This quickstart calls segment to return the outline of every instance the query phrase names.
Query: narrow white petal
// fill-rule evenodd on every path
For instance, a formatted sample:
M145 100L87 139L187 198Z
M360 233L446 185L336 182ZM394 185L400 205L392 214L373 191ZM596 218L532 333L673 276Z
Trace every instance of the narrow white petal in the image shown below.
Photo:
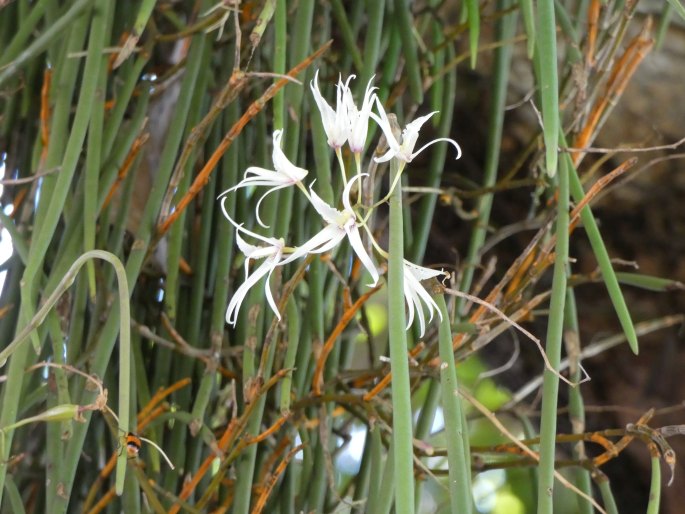
M225 318L227 324L235 325L237 321L238 312L243 301L247 293L248 289L242 287L242 286L235 292L228 305Z
M234 294L228 306L226 316L226 322L230 324L235 325L240 307L241 304L248 292L250 288L254 286L261 278L272 270L274 266L272 260L266 260L245 280Z
M354 212L351 206L349 198L350 192L355 180L361 180L361 178L369 175L366 173L360 173L351 178L345 187L343 192L342 199L343 205L345 210L354 218Z
M285 265L298 259L304 257L310 253L306 247L302 246L299 247L295 247L293 252L289 254L283 259L279 263L279 265Z
M242 182L249 181L253 181L257 179L261 179L270 183L284 183L287 177L280 173L276 171L254 166L249 168L245 171L245 175Z
M237 229L242 226L239 224L234 220L232 218L228 213L225 203L227 199L224 195L221 199L221 208L224 215L235 228Z
M253 251L250 253L245 255L248 259L257 260L259 259L270 258L282 251L280 247L270 246L265 247L252 247Z
M328 223L338 223L340 218L342 217L342 213L329 205L315 193L315 192L310 186L311 203L315 209L324 220Z
M249 268L250 256L256 248L252 245L250 245L241 238L238 231L236 231L237 244L239 248L245 257L244 262L244 280L247 280L249 276Z
M269 264L269 269L265 283L265 292L268 304L269 304L279 321L282 319L276 303L273 297L272 292L270 286L270 278L275 268L279 263L279 261L281 256L280 253L275 256L267 260L264 264Z
M420 303L418 300L415 300L415 305L417 313L417 316L419 320L420 328L419 337L423 337L425 333L425 329L426 325L424 313Z
M325 227L310 239L281 261L279 265L284 265L312 253L323 253L337 246L346 235L345 231L336 225L330 224Z
M414 305L412 300L411 291L408 285L406 279L405 275L404 289L404 293L405 301L407 305L407 323L405 329L408 330L411 326L413 322L414 318Z
M282 135L282 130L278 130L274 132L273 138L274 146L272 154L273 163L276 171L285 176L284 181L287 179L291 184L302 181L308 173L307 170L296 166L289 160L281 149L280 142Z
M432 116L439 111L433 111L432 113L422 116L407 124L402 134L402 140L401 147L402 159L410 163L413 157L412 153L418 139L420 129Z
M257 167L250 167L245 172L243 180L222 193L219 197L224 196L231 192L244 187L255 186L268 186L283 182L283 176L275 171Z
M455 147L457 151L457 155L456 159L459 159L461 157L462 153L461 149L457 142L450 138L438 138L429 142L423 146L418 150L412 153L410 157L410 161L417 155L421 153L425 149L435 143L442 141L447 142L451 144Z
M281 184L266 191L259 199L255 208L257 222L264 228L270 228L262 222L259 212L262 201L264 200L266 196L275 191L286 187L290 184Z
M433 316L434 309L437 310L441 318L441 314L438 308L436 303L435 303L430 295L420 283L415 290L417 297L421 299L425 304L429 312L430 316L429 322L432 320Z
M228 214L225 207L224 201L223 200L221 206L225 216L234 226L238 232L242 232L251 237L262 241L270 247L283 248L284 244L285 244L282 238L281 239L277 239L270 237L263 236L259 234L244 228L242 224L236 223ZM248 242L244 244L249 245Z
M247 259L253 258L254 253L260 249L256 246L252 245L248 243L240 236L239 232L236 232L236 243L240 250Z
M324 253L332 249L338 245L346 235L345 230L334 224L330 224L323 229L306 243L302 246L308 248L308 253Z
M310 83L310 87L316 103L321 115L323 125L326 133L329 138L335 123L335 112L326 101L321 94L318 85L318 70L317 70L314 78Z
M421 281L444 274L443 270L434 270L416 265L404 259L404 289L409 311L416 310L419 319L421 336L423 336L425 329L425 324L424 303L429 312L429 323L432 319L436 310L442 320L442 315L437 305L429 293L422 285ZM413 319L413 315L409 315L410 319Z
M416 279L420 281L439 276L440 275L447 275L442 269L438 270L424 267L414 264L404 258L403 263L407 271L411 272L411 273Z
M379 113L379 117L374 113L370 113L370 117L377 123L385 135L389 147L395 151L399 151L400 144L397 140L394 135L386 112L377 96L375 97L376 105Z
M311 89L316 103L319 109L324 129L327 135L329 145L334 148L340 148L347 140L349 128L348 129L347 110L342 100L343 90L347 85L340 80L338 86L338 100L335 110L328 104L321 94L318 85L318 69L313 80L310 84Z
M348 140L350 148L353 153L361 153L365 146L368 133L368 124L375 97L374 91L377 89L371 85L373 81L374 77L372 77L367 86L361 107L359 110L354 101L351 91L348 89L345 96L350 124L350 132Z
M374 101L375 96L374 93L378 88L371 86L375 78L374 74L369 81L366 88L363 102L362 103L362 107L360 111L370 112Z
M374 157L373 160L377 162L387 162L398 154L392 148L379 157Z
M366 251L361 239L358 228L355 224L351 224L350 228L346 230L349 242L357 256L363 265L370 273L373 279L372 287L376 285L379 279L379 274L371 258Z
M425 333L425 320L421 303L414 289L411 284L411 279L405 275L405 293L405 298L407 298L408 318L410 320L407 325L407 330L410 326L414 319L415 314L419 321L420 329L420 337Z
M437 311L442 320L442 316L437 305L430 294L421 283L421 280L426 280L444 274L443 270L438 271L425 268L409 263L405 259L405 263L410 265L405 265L405 277L409 276L409 282L417 298L423 301L428 309L430 314L430 321L433 317L433 310Z
M405 129L403 133L406 132L413 132L418 133L423 125L433 116L440 111L434 111L428 114L417 118L411 122L407 124Z
M397 152L396 153L393 149L389 149L385 154L380 157L374 157L374 161L378 163L386 162L390 160L395 156Z

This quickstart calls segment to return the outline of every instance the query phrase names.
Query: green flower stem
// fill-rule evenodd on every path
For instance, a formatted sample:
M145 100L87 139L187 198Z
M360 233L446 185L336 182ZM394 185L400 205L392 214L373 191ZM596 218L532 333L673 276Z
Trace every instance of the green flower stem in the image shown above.
M331 157L330 147L327 142L327 137L322 123L320 113L312 111L311 116L311 127L315 168L313 171L316 176L316 190L320 197L330 205L334 205L334 197L332 184L331 165L330 161Z
M533 0L519 0L519 7L522 14L524 26L527 38L527 55L529 59L532 59L534 54L536 40L535 21L533 4Z
M213 281L215 285L213 297L214 301L211 317L210 337L213 350L217 352L221 351L225 325L225 315L226 311L231 267L234 257L232 250L236 233L229 224L219 223L215 233L215 252L213 256L216 261L215 277ZM219 191L225 191L237 183L240 171L238 159L239 147L232 145L223 156ZM232 126L239 116L239 107L237 102L233 102L227 109L223 118L224 131ZM224 205L229 215L235 219L236 211L236 195L228 195L224 201Z
M300 341L300 313L296 302L293 295L288 301L287 310L288 329L287 347L283 365L284 369L291 369L295 367L295 361ZM282 381L280 385L280 411L283 413L289 412L291 400L293 379L291 371Z
M388 303L390 355L392 379L393 432L395 471L394 481L395 485L395 509L398 514L408 514L414 511L414 502L413 452L411 394L407 353L407 341L405 307L403 281L403 256L404 252L402 206L402 188L394 187L389 202L389 246L388 269ZM392 180L401 173L402 163L394 158L391 162L391 174Z
M357 46L355 36L350 25L342 0L332 0L331 5L336 24L346 48L358 73L360 73L364 67L362 57Z
M189 248L184 248L184 236L187 229L186 224L190 210L184 210L168 233L167 275L164 300L165 308L171 322L182 336L194 347L198 347L200 318L199 309L203 305L204 277L206 270L206 254L208 250L209 224L203 224L199 234L190 229L192 242ZM191 132L190 127L197 127L209 107L205 93L211 73L200 73L191 100L185 138L189 139ZM173 426L170 442L170 458L180 467L187 469L193 467L191 462L183 459L197 458L196 452L187 451L188 429L180 423ZM193 284L189 289L182 288L179 281L180 261L185 249L186 255L192 255L191 264L193 271ZM195 363L194 359L182 359L174 365L174 372L178 378L192 376ZM175 393L175 403L181 410L191 410L191 388L184 388ZM182 196L188 189L192 178L192 162L185 162L186 168L178 185L178 196ZM173 489L177 476L173 473L166 473L162 483L167 490ZM210 67L211 51L206 51L202 56L201 69L206 70ZM215 178L212 177L206 187L207 198L215 198L214 191ZM168 370L164 370L160 375L160 382L168 380ZM203 209L212 208L216 202L204 202ZM180 308L186 314L177 320L177 313ZM172 362L175 356L165 351ZM207 401L206 396L200 396L199 401ZM205 382L204 395L209 393ZM202 219L211 219L210 215ZM197 396L197 390L193 396Z
M260 299L263 303L263 292L257 288L253 288L248 297L250 307L247 316L240 321L249 324L245 334L242 364L243 372L243 385L251 380L255 380L257 369L256 363L258 359L257 350L257 343L263 339L262 329L264 314ZM257 445L251 445L242 453L237 464L237 474L236 489L233 512L237 514L245 514L249 511L251 495L256 463ZM258 434L261 425L265 402L265 397L254 400L256 404L247 426L246 432L250 437Z
M24 343L30 332L34 331L43 321L62 295L72 284L79 270L89 259L98 258L106 261L113 265L116 271L119 285L119 308L122 315L119 327L120 345L120 358L119 392L119 427L125 432L129 431L130 385L130 329L129 296L128 282L125 275L123 266L117 257L108 252L96 250L85 253L76 260L68 272L63 278L58 288L52 293L32 320L22 331L0 354L0 363L4 363L10 355L16 356L29 347ZM126 455L123 451L123 460L120 456L117 464L116 481L117 492L121 495L127 462ZM2 426L9 426L3 422Z
M210 260L215 248L216 242L211 223L201 224L198 244L191 238L191 248L197 247L198 251L192 253L193 282L190 299L190 308L187 332L187 340L195 343L194 346L201 348L208 348L212 342L201 335L205 293ZM204 423L206 411L214 389L216 375L213 369L202 368L195 373L201 375L199 391L192 400L192 409L193 419L199 426ZM214 215L215 208L219 210L219 204L214 201L204 201L202 204L201 219L210 221ZM205 189L206 198L216 198L216 174L212 174L210 182ZM214 147L220 143L221 135L219 130L214 130L215 140ZM217 298L225 303L226 294ZM191 374L193 363L189 361L189 374ZM197 468L200 464L196 464L190 469Z
M22 497L13 479L12 480L12 475L7 475L5 482L5 488L9 502L10 511L16 514L25 514L25 510Z
M447 43L440 24L438 20L434 20L429 26L431 37L431 43L434 49L430 70L431 77L437 77L430 87L429 93L430 111L440 111L434 119L434 123L441 123L443 110L450 113L443 101L446 100L450 102L454 100L454 93L451 98L445 96L446 86L446 82L450 75L456 79L456 67L451 67L444 73L446 62L451 61L455 58L455 50L453 45ZM433 5L439 5L439 2L433 2ZM452 93L455 89L451 89Z
M36 3L30 14L19 21L18 25L18 30L9 43L5 45L0 59L0 69L15 58L23 48L26 48L27 42L33 33L38 23L44 15L48 1L41 1ZM17 21L12 19L7 12L5 22L14 23ZM2 33L9 35L11 31L7 30Z
M466 0L465 4L466 4L468 18L469 32L469 44L471 68L475 69L477 60L479 36L480 32L480 9L478 0Z
M72 303L72 310L66 344L66 359L67 363L72 364L80 354L81 348L80 343L85 339L85 327L88 297L88 283L86 277L79 277L76 282Z
M55 94L55 107L53 113L52 132L53 136L45 163L46 170L58 166L61 161L64 141L68 132L67 128L72 104L73 87L78 73L78 63L72 62L66 66L73 72L61 85L64 87ZM30 351L26 345L21 345L12 357L7 374L6 388L4 388L0 416L0 426L8 426L16 421L25 373L25 369L29 364ZM22 299L16 331L17 333L26 327L34 312L35 293L29 288L26 294L26 283L22 283ZM87 30L89 20L85 17L73 24L67 43L63 46L64 52L81 50ZM34 276L24 275L32 281L41 279L42 274L38 274L40 267L36 261L42 262L44 253L34 252L34 247L38 245L39 235L34 232L31 243L31 250L28 254L27 266L32 265L34 269ZM0 503L2 503L7 466L13 433L6 435L4 450L0 456ZM34 218L36 228L45 216L46 206L40 211L47 201L39 203L39 211ZM47 175L44 180L44 194L48 196L56 179ZM0 365L4 365L9 347L6 347L0 358ZM45 248L52 237L51 233L46 235L48 241L44 243ZM34 344L41 344L34 338ZM3 71L8 72L9 67ZM35 353L31 358L35 359Z
M419 414L414 433L415 439L420 440L426 439L430 436L440 398L440 383L436 380L431 380L424 399L421 405L421 411ZM416 483L417 489L417 497L419 497L418 492L419 488L425 481L419 479ZM423 415L425 410L427 414Z
M33 304L35 299L37 280L41 275L39 271L43 263L46 252L55 232L60 217L48 213L63 212L82 149L96 97L97 84L100 78L100 70L105 64L102 54L105 42L108 38L107 29L109 22L108 10L112 3L105 0L97 0L91 21L87 54L83 70L83 76L73 125L67 143L60 171L49 199L46 213L38 227L38 232L31 245L31 258L27 264L25 275L26 284L22 296L22 305L30 315L33 311ZM38 343L34 337L34 347Z
M434 296L442 318L440 323L439 335L440 373L442 389L442 402L447 443L447 458L448 462L450 501L452 514L470 514L473 505L471 489L471 469L469 453L463 444L468 441L467 426L462 423L464 416L460 397L457 391L458 385L449 315L443 293Z
M395 20L399 24L396 28L400 35L405 63L405 75L408 79L410 95L415 103L420 104L423 102L423 90L421 73L419 61L417 45L415 40L413 19L409 0L394 0L394 8L393 12Z
M685 19L685 8L680 0L666 0L670 6L674 8L677 13L683 19Z
M303 0L298 3L290 49L290 63L300 63L308 55L312 38L315 1L311 0ZM274 233L285 236L289 231L290 222L293 214L293 192L292 188L281 189L277 203L279 208L273 212L277 214ZM292 162L297 163L299 149L302 148L300 125L299 123L288 124L284 148L284 152ZM304 94L304 87L293 87L286 91L285 100L288 107L297 111L301 110ZM273 222L268 225L274 226Z
M419 263L423 261L437 200L437 195L426 195L419 203L414 230L414 235L409 255L411 262ZM452 127L454 109L456 84L457 80L456 69L452 68L445 76L445 79L437 82L444 85L444 94L441 99L441 104L439 116L439 124L437 128L437 137L448 138ZM425 185L429 187L439 187L445 167L448 151L454 150L449 144L440 144L432 147L431 158ZM448 45L447 60L452 59L454 52L452 45Z
M587 15L588 5L591 0L580 0L577 5L574 11L575 25L576 32L578 32L586 29L587 23Z
M399 65L399 59L402 52L402 41L400 35L401 29L396 25L399 23L397 17L389 16L388 21L392 28L388 32L388 44L382 60L382 71L381 75L382 81L379 85L378 96L383 103L387 100L394 81L394 75ZM370 137L376 132L375 124L371 124L369 135Z
M537 25L538 34L536 55L539 62L539 74L538 79L542 103L543 134L544 138L546 158L546 170L549 176L553 177L557 170L560 117L559 108L557 60L556 28L554 0L537 0L537 12L538 16Z
M650 450L651 458L651 476L649 498L646 514L658 514L660 505L661 493L661 459L660 454L654 442L650 442L648 446Z
M374 0L366 3L368 8L366 10L367 20L366 32L364 38L364 54L363 64L358 82L356 86L357 97L361 98L369 81L377 70L382 37L384 28L383 23L386 0Z
M186 123L190 101L197 77L201 69L202 55L208 49L205 45L206 36L201 34L193 37L181 86L181 91L167 135L154 185L145 208L134 246L126 264L126 271L129 282L134 283L141 270L165 191L170 177ZM92 357L91 372L98 376L104 376L116 340L120 314L119 306L115 302L98 336L98 348ZM74 436L68 443L61 481L67 491L71 490L77 466L89 424L90 416L86 416L87 422L74 426ZM58 513L66 512L68 500L59 496L52 512ZM85 404L92 400L93 393L84 390ZM126 461L126 452L122 452Z
M570 19L568 12L564 6L559 0L555 0L555 11L558 22L564 34L568 37L569 43L566 47L568 60L569 65L580 62L584 59L579 49L580 44L578 35Z
M394 450L395 444L394 438L392 439L388 448L383 473L379 473L378 484L374 484L374 488L370 490L370 495L371 507L369 510L370 514L387 514L391 512L396 486L396 469L395 465L396 459L396 454ZM374 490L377 494L371 494Z
M375 498L380 496L379 492L381 487L381 482L383 475L383 442L381 438L381 426L376 422L369 430L368 438L370 442L369 454L371 455L371 476L369 480L369 494L368 494L365 507L369 507L369 512L374 512L370 507ZM389 455L388 460L392 459L392 455Z
M494 80L488 126L489 125L483 182L483 189L492 188L496 182L499 163L507 89L512 50L511 45L504 45L495 50L494 68L493 72ZM480 254L487 232L494 195L489 193L482 195L479 199L477 207L478 216L472 232L466 257L466 264L459 289L468 292L471 287L475 270L480 261ZM497 26L497 37L501 40L510 40L514 35L516 27L517 17L515 12L501 18ZM505 10L509 8L512 0L503 0L498 3L498 9ZM460 317L464 300L460 298L457 303L457 312Z
M323 507L326 496L327 481L326 472L322 472L326 468L325 451L330 451L330 448L326 448L326 443L331 441L324 441L320 436L313 447L314 458L313 463L313 474L311 478L311 483L309 487L308 504L309 512L322 512L326 511ZM326 422L329 426L327 428L330 435L330 423Z
M539 452L540 456L537 510L538 514L551 514L553 509L554 470L559 380L558 374L562 342L567 279L569 228L569 163L564 159L558 175L558 203L556 223L556 249L548 326L545 351L554 372L546 368L543 373L542 404Z
M663 5L664 6L662 10L655 40L655 49L658 50L662 48L665 37L671 24L673 12L673 5L669 3Z
M214 356L222 350L231 265L234 257L232 251L235 235L231 225L226 223L218 223L213 234L213 250L210 258L216 261L214 275L208 282L214 284L213 299L209 331L210 345ZM233 146L228 149L221 162L220 184L219 190L224 191L236 183L239 173L238 158L238 147ZM231 102L223 116L223 123L224 129L233 125L238 116L238 102ZM216 386L215 369L207 368L204 372L200 388L213 391ZM228 195L224 201L225 208L231 216L235 216L236 199L235 195ZM199 418L199 410L206 407L201 397L196 400L193 409L193 419ZM207 394L207 400L211 399L211 395Z
M59 423L48 423L46 427L46 451L48 464L46 468L46 481L49 485L57 480L57 473L62 457L63 444L62 435L66 438L71 436L72 419L67 419ZM46 322L52 347L52 353L55 363L64 365L63 352L63 345L64 341L57 312L53 309L47 315ZM57 388L57 394L49 390L47 402L50 408L70 404L67 377L63 368L53 368L49 371L54 377ZM46 497L47 505L51 505L54 500L55 488L48 486Z
M238 323L237 340L244 341L242 361L243 384L256 379L259 342L263 340L264 326L265 320L272 320L272 315L270 309L266 304L262 288L252 288L248 294L246 304L243 308ZM233 512L246 514L249 510L256 463L257 445L252 445L244 450L236 463L237 471L236 494L233 507ZM264 405L264 399L260 398L257 402L247 426L246 433L252 436L258 435L262 420ZM278 213L278 201L275 197L272 201L265 202L264 209L266 223L271 227L263 232L270 237L274 234L274 222ZM260 161L264 162L268 160L268 153L265 146L259 146L256 151ZM266 133L265 120L264 116L258 116L256 120L258 124L257 133ZM268 316L264 315L264 308L268 309Z
M142 85L139 91L140 95L136 104L136 113L141 104L146 106L151 87L145 82L140 82L140 77L143 69L148 62L152 54L151 49L146 46L131 65L124 65L120 70L126 70L121 78L122 83L116 92L116 101L112 109L108 114L104 130L102 155L103 159L110 160L117 137L121 135L122 125L125 115L131 104L131 98L137 85ZM135 127L135 131L125 131L125 134L137 135L139 123L132 123L131 127ZM143 119L134 115L131 120ZM141 97L145 98L145 102L141 102ZM143 111L147 114L147 110Z
M574 290L568 287L565 308L565 338L568 344L577 344L577 348L571 350L567 349L567 355L571 355L575 350L576 363L569 378L573 383L580 383L583 377L580 367L581 362L578 318ZM580 386L569 388L569 416L573 433L583 433L585 429L585 416L584 403ZM576 476L575 485L588 496L592 498L592 489L590 473L586 468L578 467L575 471ZM591 503L582 498L578 497L578 508L579 514L592 514L594 509ZM585 446L583 441L579 441L573 448L574 457L580 461L586 458ZM566 271L570 276L570 268Z
M275 73L283 74L286 72L287 56L286 52L287 38L287 17L286 0L277 0L274 17L274 61L273 65ZM274 97L273 102L273 120L275 129L285 129L285 124L284 118L285 114L285 92L282 88Z
M85 175L84 180L83 232L84 238L83 250L87 251L95 249L97 216L98 207L97 203L99 182L102 159L102 144L105 104L105 97L107 86L107 77L106 56L101 56L101 64L88 132ZM95 269L93 261L88 261L87 270L90 298L94 301L96 294ZM104 32L108 34L111 30L112 17L105 12L104 24L101 20L98 24L98 30L103 25L109 25Z
M266 0L264 3L251 32L249 38L251 46L251 51L254 52L257 46L262 40L264 33L276 10L278 0Z
M3 55L2 64L9 63L5 66L0 66L0 87L26 63L32 59L38 54L46 50L62 32L68 28L72 30L74 20L80 16L93 0L77 0L71 5L70 9L31 44L17 55L16 57ZM17 45L19 49L23 46Z
M618 510L614 496L611 490L609 479L602 473L595 481L600 491L605 509L608 514L618 514Z

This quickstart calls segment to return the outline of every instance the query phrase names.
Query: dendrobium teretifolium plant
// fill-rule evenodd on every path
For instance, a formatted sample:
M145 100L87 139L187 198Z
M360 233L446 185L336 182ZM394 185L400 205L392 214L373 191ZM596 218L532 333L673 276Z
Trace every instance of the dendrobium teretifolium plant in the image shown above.
M310 254L318 254L332 251L346 239L357 257L372 279L370 286L375 286L380 279L378 269L362 240L362 227L378 255L386 259L388 255L376 242L365 222L372 207L352 203L350 196L353 185L367 178L367 174L361 172L361 163L368 133L368 124L371 119L378 124L385 136L389 150L374 160L379 163L397 159L401 169L427 147L438 141L448 142L456 148L459 159L462 150L454 140L446 138L435 139L414 152L421 128L436 112L422 116L407 124L399 141L394 135L387 115L370 82L367 86L360 109L356 104L349 86L352 75L345 82L338 80L335 110L324 98L318 87L318 70L310 87L320 113L328 144L334 149L340 166L344 187L339 201L342 211L328 204L314 191L314 182L307 187L303 182L308 174L307 170L296 166L288 160L281 148L282 130L274 130L272 159L274 170L253 166L246 170L243 180L220 195L223 213L236 229L237 244L245 259L245 280L230 300L226 314L227 323L235 325L240 307L249 290L265 277L265 294L269 305L280 321L281 316L270 289L269 280L275 269ZM265 226L259 215L259 208L263 199L271 192L294 185L305 195L322 220L323 228L300 246L287 246L283 238L266 237L247 229L230 217L223 203L227 196L240 188L260 186L269 188L259 198L256 207L256 218L260 225ZM404 296L408 308L407 329L418 318L421 337L425 332L427 310L429 323L435 312L440 316L440 311L421 281L444 274L443 270L435 270L419 266L404 259ZM351 177L347 176L341 149L347 143L355 159L356 172ZM250 260L262 260L261 264L250 273ZM366 219L358 211L363 207L367 213ZM243 236L253 240L254 245L245 240ZM378 112L371 112L374 104Z

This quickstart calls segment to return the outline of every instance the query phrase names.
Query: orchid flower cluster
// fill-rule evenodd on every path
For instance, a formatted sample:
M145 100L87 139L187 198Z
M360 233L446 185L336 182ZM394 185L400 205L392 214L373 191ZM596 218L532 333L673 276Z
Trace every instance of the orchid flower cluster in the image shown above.
M399 139L394 135L386 112L370 82L367 86L360 109L356 104L349 86L352 75L344 82L339 78L335 109L324 99L318 88L318 71L310 85L311 91L320 113L328 144L334 149L341 169L343 185L340 210L324 201L313 189L313 182L307 188L304 183L309 171L291 163L281 149L282 129L273 132L273 170L252 166L245 171L243 180L220 195L223 213L236 229L237 244L245 259L245 280L235 292L229 303L226 314L226 322L235 326L240 307L249 290L265 277L265 295L269 305L280 321L281 316L269 285L270 278L275 269L311 254L321 254L332 251L346 239L359 260L373 280L371 286L375 286L380 278L378 269L363 243L360 229L363 227L376 252L386 259L387 254L374 239L359 211L361 205L351 203L350 196L353 185L364 180L367 174L361 172L361 164L370 120L376 122L385 136L388 148L387 153L373 159L380 164L394 158L399 160L400 170L427 147L438 141L445 141L456 147L458 159L462 153L459 146L453 139L441 138L429 142L415 151L420 129L437 111L418 118L407 124ZM261 203L267 195L280 189L295 186L304 194L323 221L323 228L310 239L299 246L287 246L283 238L267 237L249 230L231 218L225 207L226 196L239 189L256 186L268 188L257 200L256 211L257 222L266 228L259 214ZM407 328L418 318L421 336L425 331L427 310L430 323L438 307L420 281L444 274L443 270L433 270L413 264L404 260L404 296L408 307ZM347 178L341 149L347 143L355 159L356 174ZM249 263L260 260L261 264L250 272Z

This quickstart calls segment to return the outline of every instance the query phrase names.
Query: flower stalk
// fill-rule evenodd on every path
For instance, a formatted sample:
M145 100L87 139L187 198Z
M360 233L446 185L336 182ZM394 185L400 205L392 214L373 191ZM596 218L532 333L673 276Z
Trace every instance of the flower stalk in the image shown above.
M406 321L404 295L404 257L402 195L401 188L394 188L389 201L389 245L388 268L388 306L390 359L392 376L393 436L393 447L395 463L395 506L397 514L412 513L414 506L414 489L411 398L407 352ZM398 159L393 159L390 165L392 182L401 172L402 162ZM394 119L395 130L400 131Z

